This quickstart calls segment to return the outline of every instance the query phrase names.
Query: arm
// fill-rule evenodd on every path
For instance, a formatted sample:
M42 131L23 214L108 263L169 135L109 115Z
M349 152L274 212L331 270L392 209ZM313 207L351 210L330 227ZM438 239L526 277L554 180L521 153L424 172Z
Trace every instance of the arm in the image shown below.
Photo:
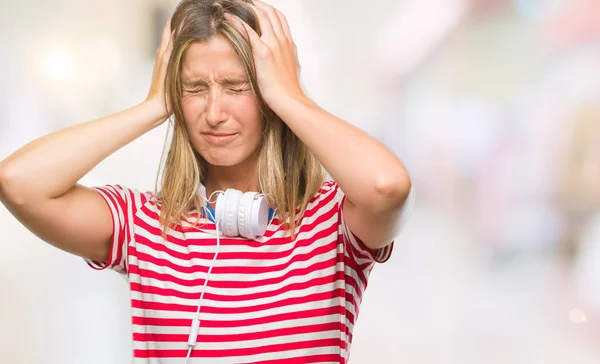
M356 235L371 249L378 249L390 243L399 231L403 206L411 188L410 177L400 160L386 147L356 127L326 112L305 96L299 84L297 72L297 57L293 40L285 16L272 7L258 0L253 0L253 8L259 20L262 32L260 36L249 26L239 19L232 19L239 29L246 32L252 45L259 85L262 95L268 104L315 155L336 181L347 196L344 203L344 214L348 227Z
M105 261L110 249L110 238L112 234L112 219L104 201L98 193L76 183L81 178L106 157L157 125L162 117L160 106L150 102L145 102L132 108L111 116L71 127L42 137L26 145L0 163L0 200L21 223L41 239L65 251L94 260Z
M351 231L356 235L371 249L378 249L390 243L399 232L402 210L411 188L411 180L400 160L386 147L356 127L330 114L304 96L283 97L275 102L276 107L275 111L316 156L336 181L347 196L343 206L346 222Z
M105 261L109 254L112 231L112 218L103 198L93 190L76 184L80 179L105 158L148 131L159 125L167 119L168 113L165 106L162 82L170 48L170 24L166 23L152 86L146 101L122 112L103 118L74 126L39 138L21 148L0 163L0 200L21 223L41 239L61 249L92 260Z

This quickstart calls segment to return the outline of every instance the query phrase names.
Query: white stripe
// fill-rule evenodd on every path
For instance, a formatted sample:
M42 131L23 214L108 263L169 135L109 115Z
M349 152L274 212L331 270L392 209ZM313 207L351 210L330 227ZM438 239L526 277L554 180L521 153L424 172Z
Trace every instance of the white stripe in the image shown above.
M299 350L292 350L280 352L268 353L232 357L216 358L190 358L187 364L227 364L245 362L255 362L280 359L296 358L301 357L324 354L336 354L340 353L340 348L332 346L333 347L322 347L310 348ZM134 359L133 364L182 364L183 362L181 358L155 358L141 359ZM333 364L339 364L339 362L330 362ZM182 349L185 350L187 346Z
M284 314L307 310L324 308L332 305L337 307L336 303L329 300L323 300L321 301L315 301L307 303L299 303L295 304L269 308L258 311L254 311L222 314L223 313L209 313L201 309L202 318L210 320L221 320L226 316L228 321L232 321L249 319L255 317L263 317L280 314ZM184 318L190 318L190 312L182 311L165 311L161 309L145 309L134 307L131 312L136 316L153 317ZM198 300L187 306L189 310L195 312L199 302ZM173 300L172 304L184 304L178 300ZM208 307L218 307L220 306L209 305L205 303L201 306ZM343 304L343 298L340 298L339 305ZM296 311L290 309L296 307ZM146 299L151 298L146 296ZM250 306L242 306L245 307L252 307Z
M327 339L336 339L340 338L339 329L319 332L296 334L262 339L237 341L230 342L226 341L222 342L198 342L195 349L211 350L251 349L283 343L289 343ZM132 344L134 349L142 349L148 346L152 348L164 350L179 350L187 348L187 339L180 342L157 342L153 341L141 342L136 341ZM203 335L203 328L200 327L199 335ZM189 331L182 334L188 335Z
M290 311L285 308L281 309L272 308L264 311L239 314L211 314L200 311L200 320L219 321L233 321L240 320L244 321L248 319L269 317L278 314L287 314L307 310L317 309L326 307L325 305L332 307L338 305L330 301L324 301L321 307L309 304L295 305L301 308L296 311ZM300 318L283 321L279 321L251 324L244 324L244 328L242 332L246 332L251 327L253 331L262 331L279 328L321 323L325 322L340 321L340 314L335 314L325 315L314 317ZM195 312L172 311L156 310L145 310L137 308L132 308L132 315L136 317L176 319L183 319L190 320L195 317ZM222 330L231 334L238 332L235 328L228 327L220 329L216 328L206 328L206 333L211 333L220 334ZM148 332L152 332L153 325L133 325L135 332L146 332L143 327L147 327ZM345 311L350 312L356 319L356 315L352 304L346 304ZM344 313L341 318L347 326L354 326L346 318ZM160 327L160 331L163 332L170 330L171 326ZM183 331L188 332L190 327L185 327ZM338 304L343 305L342 300ZM179 330L176 327L172 330Z
M304 326L332 323L339 323L340 314L333 314L313 317L301 318L251 325L235 327L202 327L202 320L207 320L201 313L200 333L206 335L229 335L243 333L263 332L271 330L292 328ZM133 333L173 334L189 334L190 326L170 326L140 325L134 324L132 328ZM192 319L195 313L187 313L186 319ZM344 322L343 325L349 326L349 323ZM222 322L231 321L229 319L225 320L221 320Z

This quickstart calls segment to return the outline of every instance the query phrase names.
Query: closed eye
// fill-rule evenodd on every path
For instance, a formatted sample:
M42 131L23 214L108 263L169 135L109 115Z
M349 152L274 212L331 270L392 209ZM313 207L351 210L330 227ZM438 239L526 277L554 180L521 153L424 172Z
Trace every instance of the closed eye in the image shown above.
M198 88L194 89L185 89L184 92L189 93L196 93L203 92L207 90L206 88Z

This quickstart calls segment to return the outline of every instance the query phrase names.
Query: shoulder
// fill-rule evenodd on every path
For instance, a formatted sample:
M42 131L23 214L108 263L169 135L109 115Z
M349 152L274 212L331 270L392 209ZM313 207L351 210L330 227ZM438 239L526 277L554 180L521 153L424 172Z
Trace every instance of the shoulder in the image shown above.
M154 205L158 205L159 203L153 191L140 191L139 189L126 187L119 184L108 184L94 187L92 188L99 193L109 204L122 209L126 208L136 210L142 206L150 202Z
M332 180L325 180L317 191L310 200L307 206L306 211L313 211L317 210L322 211L328 211L334 209L339 209L339 206L343 197L340 195L341 191L336 181Z

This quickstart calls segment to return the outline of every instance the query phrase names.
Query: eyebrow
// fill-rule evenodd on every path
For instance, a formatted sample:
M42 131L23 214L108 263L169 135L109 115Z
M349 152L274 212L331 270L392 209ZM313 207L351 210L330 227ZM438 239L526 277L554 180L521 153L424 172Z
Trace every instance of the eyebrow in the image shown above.
M247 78L243 77L235 76L237 77L224 77L217 80L218 83L229 86L234 86L248 84L249 82ZM209 81L205 79L201 78L197 78L192 80L183 80L181 84L185 87L191 87L204 86L208 85Z

